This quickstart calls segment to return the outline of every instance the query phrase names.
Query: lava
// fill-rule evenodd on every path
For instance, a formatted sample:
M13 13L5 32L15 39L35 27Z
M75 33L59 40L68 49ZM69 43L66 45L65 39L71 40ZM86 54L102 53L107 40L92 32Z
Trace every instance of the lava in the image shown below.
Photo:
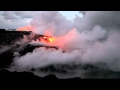
M54 42L55 38L49 38L50 43L51 42Z
M53 43L55 40L55 38L50 36L44 36L41 38L41 42L43 42L47 44Z
M44 30L44 35L41 36L40 34L40 36L38 35L37 39L40 39L38 40L44 44L48 45L49 46L56 46L60 48L65 50L69 48L71 48L72 45L71 45L73 42L77 44L78 43L80 42L76 42L76 37L78 37L79 36L77 30L75 29L71 30L67 33L65 35L59 36L54 36L54 30L50 29L46 29L48 30ZM16 30L19 31L31 31L35 33L39 31L40 30L35 29L31 26L24 26L26 27L21 27Z
M47 41L52 42L56 39L54 38L50 36L51 37L44 36L43 39L47 40Z

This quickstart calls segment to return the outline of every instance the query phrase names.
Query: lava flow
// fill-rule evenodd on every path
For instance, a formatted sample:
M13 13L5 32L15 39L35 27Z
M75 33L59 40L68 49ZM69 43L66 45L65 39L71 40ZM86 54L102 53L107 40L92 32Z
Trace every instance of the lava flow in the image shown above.
M56 39L57 38L53 37L52 33L47 30L44 32L44 35L35 35L34 39L36 40L39 39L39 41L50 46L55 46L57 44L54 43ZM19 31L31 31L35 33L36 33L37 29L36 31L33 27L29 26L23 26L25 27L20 27L16 30Z
M70 30L67 34L60 36L55 36L53 35L54 31L52 30L47 29L47 30L44 31L44 35L41 35L39 34L35 36L35 41L38 39L40 39L38 40L44 44L48 45L49 46L56 46L64 50L69 49L67 48L71 48L71 46L75 46L71 44L73 43L77 43L76 44L80 42L76 42L76 37L80 38L77 36L79 36L79 32L78 34L76 29ZM33 29L33 27L29 26L24 26L26 27L21 27L16 30L21 31L31 31L35 33L39 30Z
M51 43L55 41L55 40L56 39L50 36L45 36L44 37L43 36L41 40L42 42Z

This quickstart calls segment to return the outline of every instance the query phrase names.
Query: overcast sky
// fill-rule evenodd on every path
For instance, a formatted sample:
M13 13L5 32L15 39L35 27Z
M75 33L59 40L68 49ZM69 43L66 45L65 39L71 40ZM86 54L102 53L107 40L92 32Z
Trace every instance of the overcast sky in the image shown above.
M11 29L16 29L16 28L24 26L29 25L30 21L32 21L33 18L37 15L41 14L41 11L0 11L0 28ZM82 13L81 13L78 11L59 11L59 13L60 13L64 16L69 20L72 20L73 22L73 19L77 16L75 15L82 17Z

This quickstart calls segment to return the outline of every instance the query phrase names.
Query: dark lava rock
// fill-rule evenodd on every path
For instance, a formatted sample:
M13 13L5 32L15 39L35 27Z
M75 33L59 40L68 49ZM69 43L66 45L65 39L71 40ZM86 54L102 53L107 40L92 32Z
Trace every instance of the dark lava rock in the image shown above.
M24 46L22 50L19 51L20 55L22 56L26 54L27 53L31 52L36 48L45 47L46 49L55 48L53 49L58 50L58 48L53 46L49 46L41 45L34 45L28 44Z
M27 36L31 34L31 32L23 31L7 31L2 29L1 31L0 29L0 45L7 45L14 44L15 41L23 38L23 35L27 35Z
M11 49L7 51L0 54L0 68L8 67L11 63L13 60L13 53Z
M40 71L45 72L52 72L63 73L67 73L67 72L64 68L60 68L56 67L54 65L50 65L45 67L39 68Z
M0 79L7 79L5 80L10 79L14 79L18 80L22 79L22 80L35 79L42 79L40 78L39 77L34 75L33 73L27 72L11 72L7 70L1 70L0 73Z
M24 81L28 81L35 80L39 81L44 80L58 80L58 78L53 74L51 74L47 76L43 77L39 77L33 74L34 73L26 72L11 72L7 70L4 70L4 69L0 71L0 80L11 80ZM70 79L77 80L75 79L79 80L82 78L74 77L76 78L68 78Z

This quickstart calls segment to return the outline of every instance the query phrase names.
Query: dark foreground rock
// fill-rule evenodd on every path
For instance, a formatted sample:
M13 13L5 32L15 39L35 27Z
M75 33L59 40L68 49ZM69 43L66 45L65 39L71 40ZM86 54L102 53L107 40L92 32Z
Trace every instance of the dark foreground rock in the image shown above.
M36 81L43 80L58 80L58 78L54 75L53 74L43 77L39 77L33 74L34 73L26 72L12 72L5 70L1 70L0 73L0 80L15 80L20 81L18 80L23 81L25 81L30 80L28 81L34 80L38 80ZM74 80L79 79L81 78L68 78Z

